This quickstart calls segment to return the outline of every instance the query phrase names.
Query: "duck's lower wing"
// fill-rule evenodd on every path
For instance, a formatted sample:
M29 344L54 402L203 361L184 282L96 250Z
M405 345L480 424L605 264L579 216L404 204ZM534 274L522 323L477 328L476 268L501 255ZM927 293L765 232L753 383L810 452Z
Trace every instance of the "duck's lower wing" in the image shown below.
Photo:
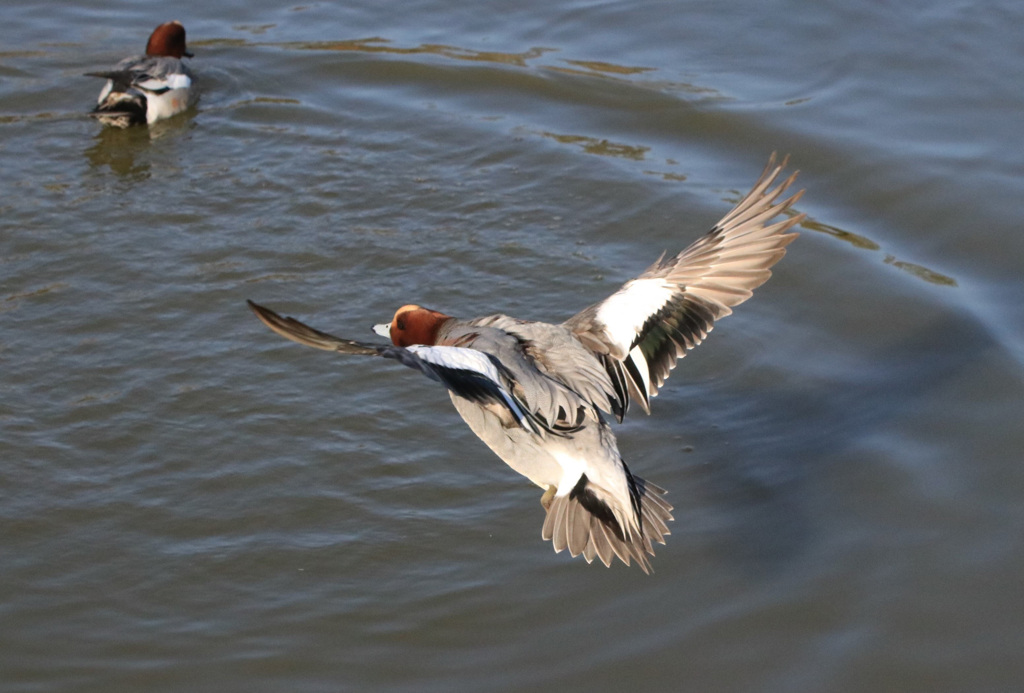
M248 305L262 322L274 332L292 341L311 347L334 352L349 354L378 355L381 348L379 345L368 344L338 337L318 330L290 317L284 317L248 299Z
M461 347L431 346L416 345L408 347L374 344L338 337L311 327L291 317L283 317L271 310L249 300L248 305L262 322L274 332L290 340L306 346L343 354L374 355L395 360L424 374L458 395L480 405L496 405L510 414L514 424L534 433L545 426L510 389L495 360L483 352Z

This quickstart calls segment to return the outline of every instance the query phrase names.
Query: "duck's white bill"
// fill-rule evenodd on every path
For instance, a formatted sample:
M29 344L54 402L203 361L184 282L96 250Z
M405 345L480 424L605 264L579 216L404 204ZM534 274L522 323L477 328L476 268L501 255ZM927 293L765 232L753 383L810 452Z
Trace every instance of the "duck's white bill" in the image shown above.
M390 338L390 323L385 323L383 324L378 324L373 326L373 331L380 336Z

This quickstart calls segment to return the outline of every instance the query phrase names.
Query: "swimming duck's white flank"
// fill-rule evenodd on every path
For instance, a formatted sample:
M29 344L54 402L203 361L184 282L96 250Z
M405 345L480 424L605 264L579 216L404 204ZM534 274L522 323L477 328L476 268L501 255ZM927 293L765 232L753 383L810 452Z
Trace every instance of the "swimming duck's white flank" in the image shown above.
M647 573L654 542L663 543L672 517L663 489L631 473L619 454L615 437L601 412L611 414L621 422L632 399L646 411L678 359L704 339L716 323L771 276L770 270L797 235L789 230L804 218L800 213L771 223L790 209L803 192L778 201L796 177L795 173L771 190L786 163L776 164L774 155L753 189L709 232L673 258L663 258L603 301L583 310L559 325L520 320L498 314L466 321L414 305L400 307L389 324L375 326L375 331L391 338L391 345L369 344L333 336L249 302L256 315L273 331L298 343L340 353L384 356L419 370L446 387L456 408L470 427L505 463L545 490L541 500L546 512L541 535L555 547L609 565L616 556L628 565L633 559Z
M145 55L123 59L109 71L87 73L107 80L98 98L97 105L90 114L106 125L123 128L135 124L151 124L184 111L196 101L197 93L193 86L193 76L181 59L193 55L186 50L185 29L179 21L163 23L153 31L148 41Z

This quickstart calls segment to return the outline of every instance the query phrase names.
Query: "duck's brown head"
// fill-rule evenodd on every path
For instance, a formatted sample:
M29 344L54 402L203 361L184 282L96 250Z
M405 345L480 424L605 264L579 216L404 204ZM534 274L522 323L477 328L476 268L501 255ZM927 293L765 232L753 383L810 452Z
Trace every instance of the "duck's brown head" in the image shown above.
M436 345L439 331L444 322L452 318L448 315L416 305L411 304L403 306L397 310L390 324L382 324L374 327L374 331L383 336L389 336L395 346L404 347L415 345Z
M173 57L179 59L183 57L193 57L192 53L188 52L186 48L186 34L183 25L177 21L172 21L160 25L154 30L149 38L146 49L146 55L154 57Z

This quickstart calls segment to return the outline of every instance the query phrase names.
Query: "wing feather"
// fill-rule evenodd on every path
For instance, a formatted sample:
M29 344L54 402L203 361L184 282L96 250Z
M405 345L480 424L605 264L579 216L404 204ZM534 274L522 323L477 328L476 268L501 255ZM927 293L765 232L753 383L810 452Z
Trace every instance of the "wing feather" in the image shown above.
M777 163L774 153L752 190L706 234L674 257L661 259L602 302L590 306L563 323L602 361L614 385L608 394L613 400L612 409L620 421L629 407L629 395L649 414L651 397L656 395L679 359L705 339L717 321L731 314L733 307L747 300L771 275L770 268L780 260L797 234L789 230L804 219L804 215L789 212L803 191L781 199L796 178L796 172L775 185L788 160ZM783 213L787 218L774 223L769 223ZM626 389L616 385L624 380Z
M411 368L418 370L456 394L479 404L496 404L506 409L518 425L527 430L536 433L539 427L546 427L512 391L508 377L503 374L501 365L490 355L468 348L440 346L413 346L406 348L389 345L369 344L335 336L311 327L291 317L283 317L271 310L248 300L249 306L261 321L274 332L292 341L311 347L345 354L374 355L395 360Z

